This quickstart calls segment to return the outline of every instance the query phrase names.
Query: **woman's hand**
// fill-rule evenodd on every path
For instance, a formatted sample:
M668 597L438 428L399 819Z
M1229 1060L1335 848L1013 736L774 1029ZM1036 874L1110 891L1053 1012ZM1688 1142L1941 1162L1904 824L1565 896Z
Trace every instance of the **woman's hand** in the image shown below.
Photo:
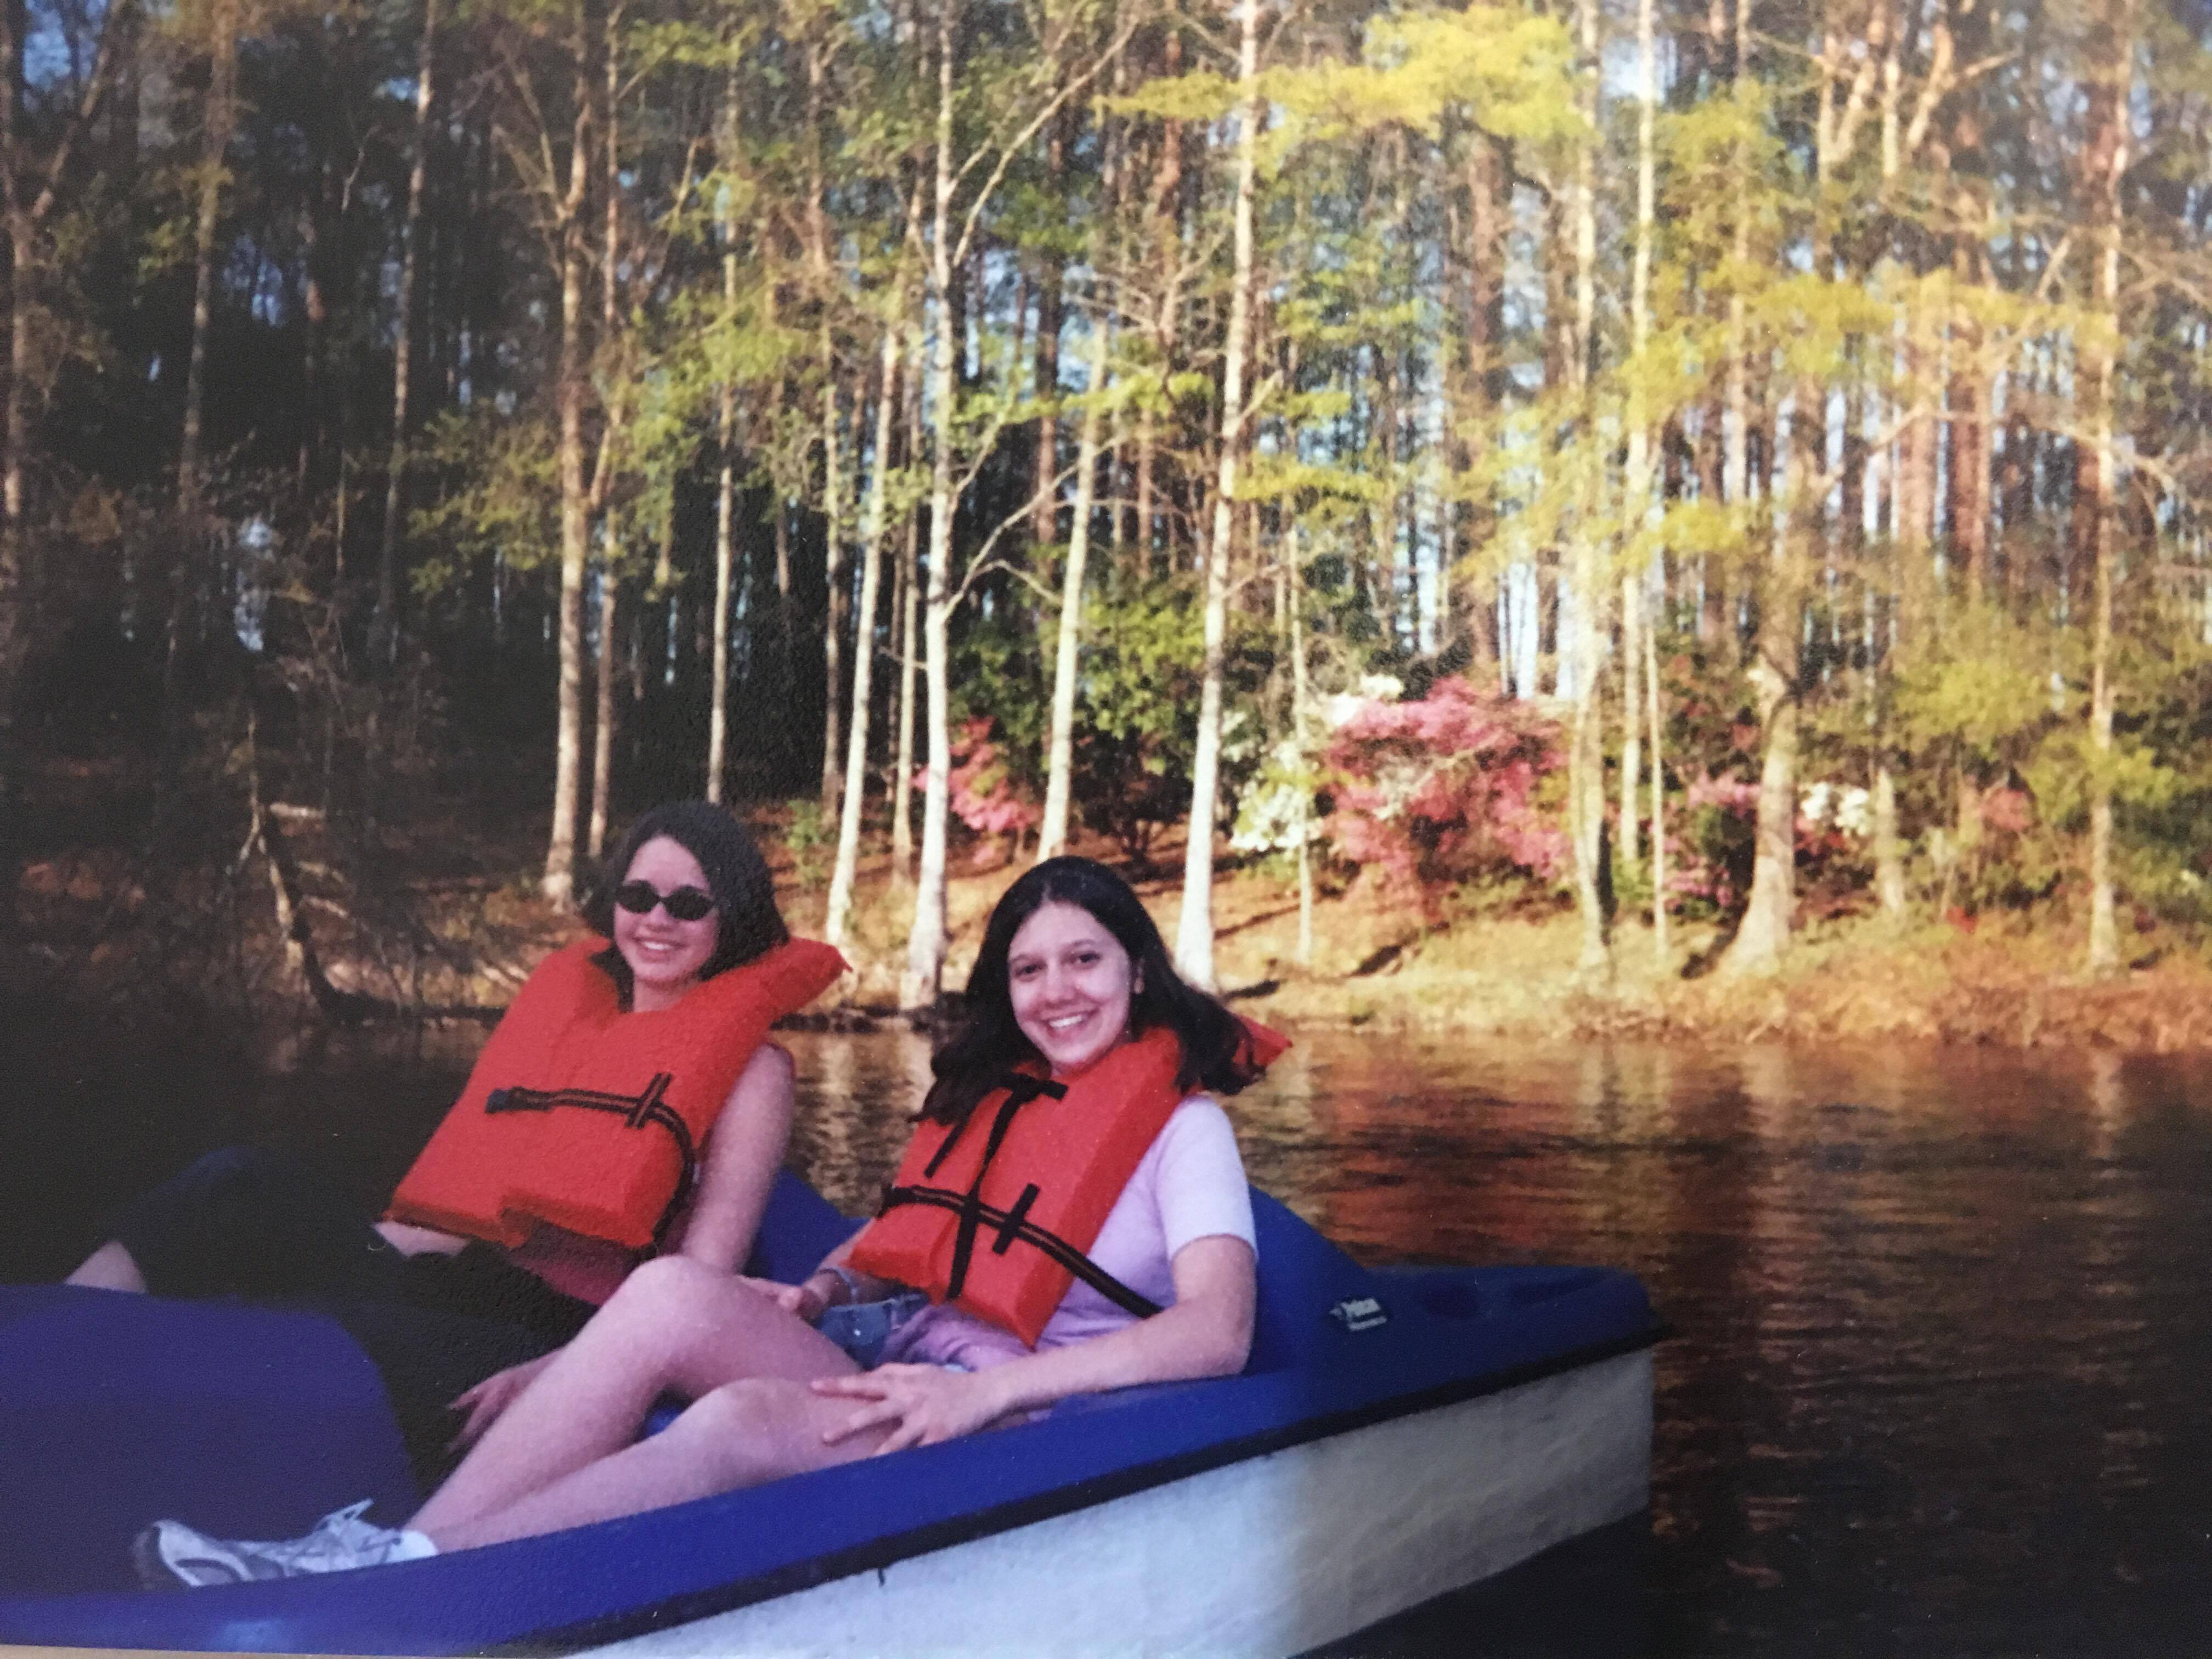
M737 1282L767 1297L779 1307L811 1326L818 1322L828 1304L818 1274L797 1285L746 1275L736 1275Z
M468 1413L449 1445L449 1450L462 1450L472 1446L553 1359L556 1354L551 1353L498 1371L454 1398L447 1410Z
M817 1395L873 1401L839 1426L823 1432L824 1443L835 1444L878 1425L894 1425L876 1455L958 1437L987 1426L1006 1413L987 1372L966 1373L930 1364L891 1364L854 1376L815 1379L810 1386Z

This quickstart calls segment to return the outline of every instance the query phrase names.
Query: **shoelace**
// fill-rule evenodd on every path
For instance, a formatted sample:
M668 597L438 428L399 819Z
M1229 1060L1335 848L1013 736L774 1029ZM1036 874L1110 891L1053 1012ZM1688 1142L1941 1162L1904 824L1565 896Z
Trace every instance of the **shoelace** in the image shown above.
M401 1538L398 1529L380 1527L360 1519L373 1500L365 1499L325 1516L309 1533L296 1540L253 1546L264 1558L287 1569L316 1571L346 1566L380 1565L389 1557Z

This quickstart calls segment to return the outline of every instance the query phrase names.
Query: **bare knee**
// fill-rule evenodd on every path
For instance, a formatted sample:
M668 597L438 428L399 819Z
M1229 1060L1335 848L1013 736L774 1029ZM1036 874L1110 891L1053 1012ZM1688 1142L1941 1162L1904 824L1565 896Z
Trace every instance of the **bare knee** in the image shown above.
M764 1298L742 1286L732 1278L681 1255L652 1259L633 1270L587 1328L584 1340L616 1346L625 1352L647 1352L662 1356L672 1378L692 1375L699 1365L712 1369L714 1355L748 1329L748 1320L769 1305Z
M689 1299L705 1294L708 1284L728 1278L712 1272L690 1258L678 1254L653 1257L630 1271L615 1294L632 1300L678 1298Z
M695 1317L713 1295L713 1282L726 1276L716 1275L682 1255L667 1255L647 1261L631 1271L605 1304L597 1322L624 1325L631 1328L668 1329L675 1323Z

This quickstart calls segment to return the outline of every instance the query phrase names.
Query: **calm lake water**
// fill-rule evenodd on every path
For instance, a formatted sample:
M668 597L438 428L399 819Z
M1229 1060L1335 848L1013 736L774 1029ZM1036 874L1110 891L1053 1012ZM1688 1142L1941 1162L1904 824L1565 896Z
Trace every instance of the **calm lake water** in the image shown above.
M1654 1645L1665 1653L2168 1654L2206 1650L2201 1606L2212 1573L2212 1063L2114 1057L2030 1058L1930 1048L1859 1052L1511 1044L1316 1033L1231 1106L1253 1177L1366 1261L1609 1262L1639 1273L1677 1336L1660 1347L1650 1589ZM927 1051L911 1037L884 1035L798 1042L805 1109L797 1157L841 1203L863 1207L895 1155Z
M2207 1650L2201 1605L2212 1574L2212 1062L1895 1048L1862 1052L1445 1042L1312 1034L1259 1086L1231 1103L1253 1176L1366 1261L1607 1262L1638 1272L1677 1334L1660 1348L1649 1624L1662 1654L2165 1655ZM478 1033L436 1035L407 1051L336 1042L304 1050L272 1074L210 1054L144 1055L142 1050L0 1020L19 1089L4 1108L13 1155L0 1164L0 1278L60 1273L95 1234L97 1209L212 1144L252 1137L289 1144L374 1194L387 1189L449 1099ZM803 1091L793 1162L848 1210L866 1208L896 1157L927 1059L919 1039L885 1034L791 1036Z

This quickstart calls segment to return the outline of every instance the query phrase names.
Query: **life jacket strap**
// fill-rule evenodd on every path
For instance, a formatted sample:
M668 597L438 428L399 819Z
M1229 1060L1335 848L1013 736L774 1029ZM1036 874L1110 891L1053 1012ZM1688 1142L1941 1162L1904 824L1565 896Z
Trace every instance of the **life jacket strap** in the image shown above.
M1160 1305L1113 1276L1071 1243L1027 1218L1026 1212L1038 1189L1030 1185L1012 1210L1002 1210L981 1200L973 1192L921 1186L890 1187L884 1194L883 1212L902 1205L920 1205L942 1209L995 1226L1004 1243L994 1243L994 1253L1001 1253L1017 1241L1036 1248L1084 1283L1137 1318L1149 1317L1163 1310ZM957 1289L948 1288L945 1298L949 1302L957 1295Z
M1067 1092L1066 1085L1047 1079L1040 1079L1025 1073L1009 1072L993 1085L978 1102L997 1090L1004 1089L1009 1097L1005 1108L1015 1109L1042 1096L1056 1100L1063 1099ZM927 1176L934 1175L959 1141L969 1122L979 1114L973 1109L962 1117L928 1161L923 1173ZM986 1164L990 1156L987 1150Z
M1040 1097L1059 1101L1066 1097L1066 1085L1021 1073L1012 1073L999 1085L1005 1094L995 1113L981 1160L959 1214L946 1294L948 1300L957 1297L963 1289L977 1233L983 1218L980 1189L1011 1128L1018 1111ZM965 1119L925 1169L926 1175L934 1170L966 1122Z
M992 1248L994 1255L1005 1255L1019 1234L1020 1230L1042 1189L1036 1182L1027 1184L999 1230Z

